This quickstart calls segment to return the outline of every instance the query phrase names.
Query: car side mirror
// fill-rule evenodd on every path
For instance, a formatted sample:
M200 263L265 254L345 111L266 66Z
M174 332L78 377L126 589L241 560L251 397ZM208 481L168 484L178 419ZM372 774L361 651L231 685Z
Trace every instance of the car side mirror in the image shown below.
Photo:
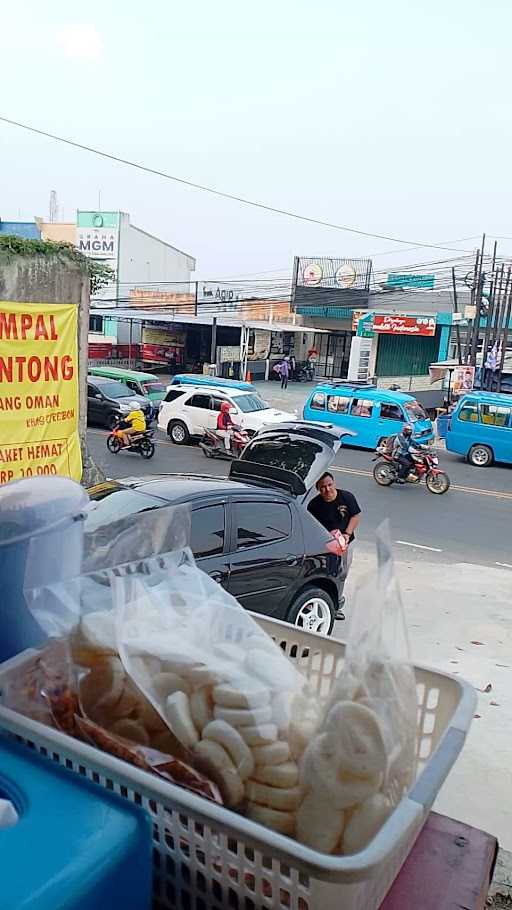
M229 410L230 415L235 415L235 417L238 413L237 409L233 407Z
M94 398L98 400L103 400L103 396L100 392L96 392L94 395Z

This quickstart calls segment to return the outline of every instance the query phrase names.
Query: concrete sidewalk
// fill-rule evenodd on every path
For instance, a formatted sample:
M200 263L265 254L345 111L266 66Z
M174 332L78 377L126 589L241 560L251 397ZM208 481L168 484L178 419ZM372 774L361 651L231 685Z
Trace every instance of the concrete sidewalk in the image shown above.
M400 561L397 566L409 632L413 661L465 678L478 690L478 705L464 749L443 787L435 806L438 811L485 830L496 836L503 848L512 849L512 647L510 612L512 598L512 571L463 563L451 566L414 561ZM374 554L360 548L355 552L353 565L347 586L347 617L359 584L376 567ZM336 634L344 638L348 632L345 623L336 623Z

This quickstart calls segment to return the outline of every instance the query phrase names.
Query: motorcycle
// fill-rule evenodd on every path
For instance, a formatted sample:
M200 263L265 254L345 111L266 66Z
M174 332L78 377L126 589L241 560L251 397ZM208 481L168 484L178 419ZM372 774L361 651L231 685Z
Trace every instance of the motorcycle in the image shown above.
M143 458L148 459L152 458L155 453L155 445L152 439L154 431L147 430L141 433L133 434L130 438L130 445L125 445L122 436L123 430L119 427L115 427L107 439L107 449L113 454L118 454L123 449L140 454Z
M439 460L436 454L424 449L411 447L409 453L413 460L413 464L406 479L407 483L419 484L424 476L427 488L431 493L439 495L444 494L450 487L449 476L438 468ZM380 446L376 451L377 455L372 460L377 462L373 470L374 479L380 486L389 486L398 481L399 465L392 455Z
M228 451L225 446L224 438L217 433L217 431L207 428L204 429L204 434L199 444L205 456L211 458L222 458L230 460L237 459L248 442L250 437L246 431L239 427L233 427L233 431L231 437L231 449Z

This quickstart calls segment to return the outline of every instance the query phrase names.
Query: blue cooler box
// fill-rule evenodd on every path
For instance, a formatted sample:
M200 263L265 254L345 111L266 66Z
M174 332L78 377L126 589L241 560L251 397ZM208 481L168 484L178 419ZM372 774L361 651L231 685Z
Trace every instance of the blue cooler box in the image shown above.
M29 752L27 748L0 736L0 797L12 800L20 819L13 827L0 830L0 909L5 910L102 910L108 908L123 910L146 910L151 906L152 844L150 819L142 809L86 780Z

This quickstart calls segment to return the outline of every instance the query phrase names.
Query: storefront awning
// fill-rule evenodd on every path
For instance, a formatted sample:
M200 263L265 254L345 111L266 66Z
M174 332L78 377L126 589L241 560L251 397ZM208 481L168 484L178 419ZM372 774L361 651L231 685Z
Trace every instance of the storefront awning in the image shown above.
M311 333L329 334L328 330L305 325L272 321L232 318L226 315L206 314L193 315L176 313L148 311L136 308L102 307L95 306L90 308L90 316L100 316L127 321L176 325L199 325L212 326L214 317L218 327L247 328L272 332Z

